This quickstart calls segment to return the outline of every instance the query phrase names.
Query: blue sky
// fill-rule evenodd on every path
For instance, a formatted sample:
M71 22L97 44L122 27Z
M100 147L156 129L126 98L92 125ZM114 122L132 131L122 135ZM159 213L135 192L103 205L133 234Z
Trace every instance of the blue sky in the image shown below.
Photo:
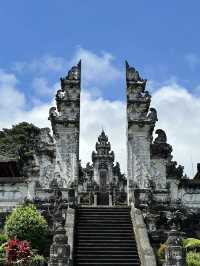
M96 119L91 117L90 122L82 122L82 147L89 147L87 159L94 144L99 128L105 127L113 140L113 148L121 150L118 159L123 161L125 148L118 144L119 137L116 132L124 136L124 131L113 123L124 125L125 117L119 110L124 108L125 91L124 74L124 60L126 59L140 71L143 77L149 80L149 88L153 94L153 102L160 111L160 125L168 131L169 141L176 147L175 155L177 159L185 164L189 172L195 172L194 166L198 160L199 138L200 123L199 119L200 67L200 37L199 32L200 18L199 14L200 6L200 1L162 1L128 0L124 1L104 0L99 1L89 0L62 0L56 1L40 0L0 0L0 30L1 34L0 49L0 96L9 99L0 104L0 109L3 118L0 127L7 126L20 121L22 119L31 120L37 124L46 126L47 111L52 102L52 98L58 85L59 77L65 74L72 63L82 57L83 61L83 88L85 92L83 96L83 113L88 111L88 105L97 104L99 100L107 109L99 105L99 109L96 109ZM109 119L109 112L115 112L116 120ZM93 135L88 137L88 129L94 128ZM10 112L5 112L6 106L10 106ZM172 115L168 109L173 109ZM40 113L35 112L40 109ZM89 140L94 142L89 144Z
M123 67L124 59L128 59L131 63L135 64L148 79L164 81L174 76L182 83L191 89L199 83L198 70L199 72L199 49L200 45L199 26L200 20L199 15L200 5L200 1L147 1L143 0L139 1L130 0L124 1L104 0L100 1L84 0L75 1L67 0L52 1L46 0L41 1L37 0L20 0L16 1L8 0L2 0L0 4L0 29L2 38L0 44L1 58L0 65L6 68L10 68L11 64L16 61L29 61L33 58L38 58L46 54L63 57L67 60L72 56L76 47L79 46L98 54L105 51L113 54L119 67ZM107 93L107 97L113 97Z

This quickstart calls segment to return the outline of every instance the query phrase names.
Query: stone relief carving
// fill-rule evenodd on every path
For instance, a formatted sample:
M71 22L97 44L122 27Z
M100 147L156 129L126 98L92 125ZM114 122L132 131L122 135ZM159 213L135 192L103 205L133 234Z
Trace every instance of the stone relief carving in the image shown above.
M134 67L130 67L127 61L125 61L126 67L126 77L127 81L137 82L139 83L143 83L145 82L146 84L146 80L142 79L139 74L139 73Z
M166 182L163 178L162 173L159 171L158 166L155 161L151 161L151 174L152 178L156 185L156 188L159 189L165 189L166 187ZM165 167L165 164L164 165Z
M58 116L57 110L56 112L56 107L51 107L49 111L49 116L50 120L52 118L54 118Z
M148 119L155 123L156 122L158 121L157 112L155 108L150 108L150 111L148 115Z
M194 179L200 180L200 163L197 163L197 172L195 176L194 175Z
M57 182L59 188L60 187L61 188L66 187L66 180L63 178L61 176L59 172L55 172L54 174L54 178Z
M157 129L155 132L155 134L159 135L155 138L154 143L167 143L167 137L165 131L161 129Z
M52 164L50 164L46 166L42 169L41 170L40 180L39 182L41 187L44 188L49 188L49 185L53 178L53 171L54 169Z
M169 162L168 163L166 169L167 173L167 177L169 178L172 177L170 178L175 178L179 179L183 177L183 173L184 167L180 165L177 166L177 162L175 161L171 161Z
M155 133L158 135L155 139L154 141L155 142L151 144L151 157L154 157L167 159L171 160L172 156L171 155L172 149L171 145L167 144L167 137L165 131L161 129L157 129Z
M71 82L72 83L74 81L80 81L81 73L81 61L79 61L79 63L75 66L74 66L68 71L68 75L64 78L60 78L61 84L61 89L64 90L66 85L67 85Z

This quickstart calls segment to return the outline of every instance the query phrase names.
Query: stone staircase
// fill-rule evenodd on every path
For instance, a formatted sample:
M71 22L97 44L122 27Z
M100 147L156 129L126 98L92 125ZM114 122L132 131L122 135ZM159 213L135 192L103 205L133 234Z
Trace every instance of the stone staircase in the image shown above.
M99 208L92 207L78 208L76 212L75 236L74 265L79 266L87 265L96 266L121 265L119 266L127 265L131 265L133 266L140 265L140 263L133 231L132 227L132 223L130 215L130 210L128 207L124 208L110 207L97 207Z

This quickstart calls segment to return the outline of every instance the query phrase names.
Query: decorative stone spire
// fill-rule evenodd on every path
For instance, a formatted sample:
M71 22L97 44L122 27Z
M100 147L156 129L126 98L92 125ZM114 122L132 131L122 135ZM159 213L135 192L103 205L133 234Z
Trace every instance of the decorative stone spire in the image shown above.
M138 122L139 123L145 120L149 122L150 123L154 123L158 120L157 117L157 113L155 108L150 108L149 110L151 99L151 97L148 91L145 90L147 80L140 77L139 73L134 67L130 67L127 61L126 62L126 72L127 94L127 115L128 121L129 123L134 122L134 123Z
M126 72L127 92L127 110L128 122L139 121L146 119L147 119L147 116L149 109L151 98L151 97L148 92L149 91L145 91L146 83L147 79L142 79L139 74L138 71L136 71L134 67L130 67L127 61L126 62Z
M146 81L146 79L142 79L139 74L139 73L134 67L130 67L127 61L125 61L126 67L126 79L127 83L132 84L136 84L140 83L143 88L144 91L145 89L147 79Z
M80 107L81 73L81 60L77 65L72 67L69 71L66 77L60 79L61 83L61 89L58 90L56 96L56 107L50 108L49 115L49 120L51 121L54 137L56 141L56 157L55 176L60 177L65 187L69 187L74 180L78 178L79 158L79 143L80 121Z
M96 144L96 152L93 152L92 155L92 159L93 163L96 159L107 158L111 159L109 160L113 162L114 162L114 152L109 150L111 150L111 146L109 141L108 143L108 138L103 130L102 131L98 138L98 142Z
M194 175L194 179L196 179L200 180L200 163L197 163L197 172L195 176Z
M151 180L150 171L150 145L153 139L152 135L157 119L157 113L155 108L150 108L151 98L150 94L146 89L146 84L147 80L142 78L137 70L133 67L129 66L128 62L126 60L126 73L127 95L127 134L128 142L127 140L128 148L128 185L130 189L136 186L140 189L149 188ZM128 193L131 194L132 192Z
M54 134L55 136L59 132L55 132L55 128L54 123L56 121L59 123L63 122L70 123L74 123L79 124L80 110L80 94L81 72L81 61L80 61L77 66L73 66L68 73L68 74L65 78L61 78L61 87L62 88L57 91L56 97L57 113L55 107L50 108L49 114L49 118L51 121Z

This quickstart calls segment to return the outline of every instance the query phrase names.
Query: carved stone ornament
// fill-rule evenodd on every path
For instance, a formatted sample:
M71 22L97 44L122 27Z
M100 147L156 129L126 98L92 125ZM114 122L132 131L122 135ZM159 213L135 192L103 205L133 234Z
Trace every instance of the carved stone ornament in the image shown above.
M184 167L180 165L177 166L177 162L175 161L170 161L167 165L166 170L167 174L167 178L175 178L179 179L183 177L183 173Z
M152 121L154 123L158 121L157 112L155 108L150 108L150 111L148 115L148 119Z
M92 154L92 161L99 160L102 158L109 158L112 163L114 160L114 152L109 150L111 150L111 146L109 141L108 143L108 138L103 130L102 131L98 138L98 142L96 144L96 152L93 151Z
M68 75L64 78L60 78L61 84L61 89L64 90L65 86L69 84L71 82L76 81L80 81L81 73L81 61L79 61L79 63L75 66L74 66L69 70Z
M155 138L154 144L155 143L167 143L167 137L165 131L161 129L157 129L155 132L155 134L159 135Z
M194 175L194 179L196 179L200 180L200 163L198 163L197 166L197 172L195 176Z
M127 81L137 82L142 83L146 83L146 80L142 79L139 74L139 73L134 67L130 67L127 61L125 61L126 67L126 77Z

